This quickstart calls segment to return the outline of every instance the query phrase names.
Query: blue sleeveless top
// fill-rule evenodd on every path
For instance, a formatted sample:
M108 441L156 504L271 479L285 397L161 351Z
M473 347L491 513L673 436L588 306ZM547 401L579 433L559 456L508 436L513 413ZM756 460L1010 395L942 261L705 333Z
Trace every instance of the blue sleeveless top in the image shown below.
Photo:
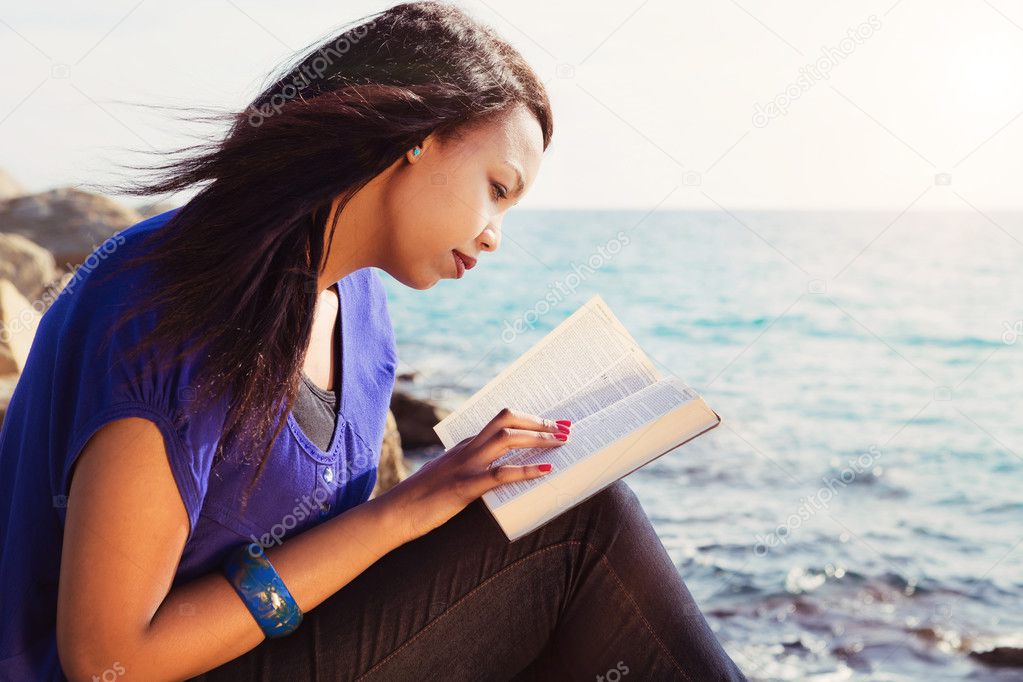
M105 263L133 253L145 233L160 228L176 212L176 208L133 225L98 246L41 319L25 367L8 408L0 436L0 611L4 620L0 633L0 679L66 680L57 657L55 630L58 578L71 466L86 443L101 426L115 419L133 416L152 420L162 432L171 469L189 518L189 531L173 585L219 569L229 550L253 540L268 547L367 500L374 486L397 361L396 347L383 284L372 267L355 271L339 281L340 325L334 325L341 351L340 394L335 429L328 448L322 450L306 436L291 413L243 513L239 507L242 492L255 472L255 465L241 463L228 447L225 459L212 466L215 447L225 423L225 401L180 425L173 418L194 393L190 387L200 363L187 359L156 371L153 352L144 352L130 364L118 361L123 350L133 347L156 322L156 312L139 315L115 332L104 348L100 342L146 274L136 268L100 283L89 276L103 274Z

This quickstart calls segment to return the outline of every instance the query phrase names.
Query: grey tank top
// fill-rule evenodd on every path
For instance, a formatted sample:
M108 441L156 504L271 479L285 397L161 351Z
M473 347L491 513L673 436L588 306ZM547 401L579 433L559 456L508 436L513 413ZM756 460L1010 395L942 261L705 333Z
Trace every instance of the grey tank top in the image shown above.
M334 360L335 373L332 390L325 390L314 383L303 370L298 394L292 411L299 428L320 450L327 451L332 440L337 420L336 416L341 384L341 349L337 347ZM335 334L339 323L335 322Z

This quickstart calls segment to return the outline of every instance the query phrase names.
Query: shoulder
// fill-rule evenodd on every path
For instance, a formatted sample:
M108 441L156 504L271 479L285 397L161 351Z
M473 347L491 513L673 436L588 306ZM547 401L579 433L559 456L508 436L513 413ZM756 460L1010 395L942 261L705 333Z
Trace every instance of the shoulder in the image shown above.
M347 313L342 309L344 350L342 354L347 380L343 378L342 408L353 429L364 443L373 444L378 457L384 432L398 361L395 336L390 319L384 282L374 268L365 268L352 273L338 284L343 297L342 306L348 305Z
M139 254L149 236L166 223L179 209L172 209L137 223L116 233L97 246L75 271L72 277L56 297L46 314L51 318L50 325L59 327L62 337L69 336L75 340L89 330L101 330L107 327L111 318L116 318L125 312L127 306L143 288L147 280L145 270L138 268L120 268L125 260Z
M385 287L377 269L373 267L365 267L350 274L346 279L351 279L355 289L362 295L367 303L372 303L380 305L386 310L387 300Z
M337 284L344 297L342 302L349 304L351 316L345 319L355 318L357 324L363 331L372 333L385 342L387 346L393 346L394 342L393 328L388 305L388 300L385 286L376 268L368 267L353 272Z
M375 268L368 267L355 271L338 283L342 298L342 307L347 306L347 310L342 309L342 319L347 328L343 333L351 358L371 372L380 376L382 381L393 376L397 361L396 339L388 307L387 295L383 281Z
M151 335L161 318L160 311L148 304L146 295L149 278L144 267L120 267L146 247L146 238L177 212L173 209L139 222L113 236L95 250L79 270L46 314L52 316L39 340L40 346L48 346L49 362L38 371L52 376L52 386L67 397L79 401L81 415L98 414L106 408L123 404L141 406L168 417L176 415L181 402L190 400L203 357L201 353L185 355L182 345L164 349L151 343Z

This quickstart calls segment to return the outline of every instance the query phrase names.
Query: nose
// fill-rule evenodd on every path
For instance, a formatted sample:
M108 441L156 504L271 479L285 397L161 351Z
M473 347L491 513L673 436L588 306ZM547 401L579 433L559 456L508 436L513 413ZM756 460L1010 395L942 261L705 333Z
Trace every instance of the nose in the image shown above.
M480 234L477 239L480 250L487 251L496 251L500 243L500 228L498 223L492 223L485 228Z

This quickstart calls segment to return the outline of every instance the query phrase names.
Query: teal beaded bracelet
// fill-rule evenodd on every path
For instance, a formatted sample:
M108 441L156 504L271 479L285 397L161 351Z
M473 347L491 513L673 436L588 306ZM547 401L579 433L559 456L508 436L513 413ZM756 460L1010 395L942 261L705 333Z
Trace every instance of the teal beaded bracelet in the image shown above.
M302 612L277 572L266 557L260 544L253 542L240 546L229 555L223 566L223 572L268 638L276 638L288 635L298 627L303 618Z

